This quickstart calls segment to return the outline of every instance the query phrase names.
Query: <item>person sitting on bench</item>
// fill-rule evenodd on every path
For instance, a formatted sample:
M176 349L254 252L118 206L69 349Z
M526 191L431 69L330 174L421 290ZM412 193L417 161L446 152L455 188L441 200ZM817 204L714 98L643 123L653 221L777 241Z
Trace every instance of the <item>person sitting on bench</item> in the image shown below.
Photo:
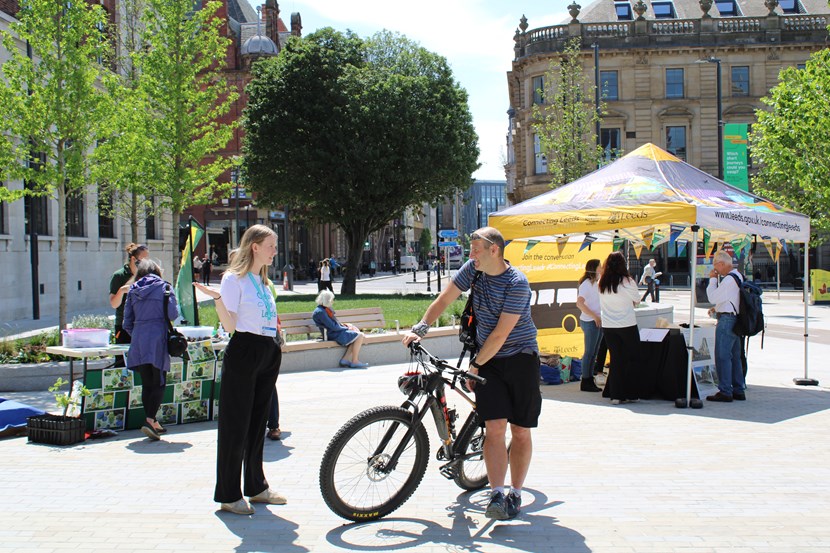
M336 341L340 345L347 348L339 363L340 367L359 368L367 367L368 363L359 362L359 353L366 336L354 325L341 323L336 319L335 312L332 310L334 295L330 290L322 290L316 299L317 307L313 313L312 318L319 328L325 339Z

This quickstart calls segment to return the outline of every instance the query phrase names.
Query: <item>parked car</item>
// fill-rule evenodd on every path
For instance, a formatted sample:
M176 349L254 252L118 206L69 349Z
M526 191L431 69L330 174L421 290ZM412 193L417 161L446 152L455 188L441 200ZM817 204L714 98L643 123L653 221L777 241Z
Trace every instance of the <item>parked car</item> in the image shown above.
M414 270L418 268L418 262L416 256L400 256L400 269L403 271L410 271Z

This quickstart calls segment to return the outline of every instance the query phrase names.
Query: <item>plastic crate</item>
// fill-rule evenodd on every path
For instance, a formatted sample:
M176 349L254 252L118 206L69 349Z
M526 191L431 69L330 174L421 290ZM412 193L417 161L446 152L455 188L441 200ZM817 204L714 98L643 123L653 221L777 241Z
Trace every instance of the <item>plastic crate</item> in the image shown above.
M28 442L65 446L85 441L85 420L78 418L61 416L57 415L45 414L27 418Z
M110 330L106 329L91 329L80 328L76 329L61 330L63 347L72 348L86 348L105 347L109 345L110 341Z

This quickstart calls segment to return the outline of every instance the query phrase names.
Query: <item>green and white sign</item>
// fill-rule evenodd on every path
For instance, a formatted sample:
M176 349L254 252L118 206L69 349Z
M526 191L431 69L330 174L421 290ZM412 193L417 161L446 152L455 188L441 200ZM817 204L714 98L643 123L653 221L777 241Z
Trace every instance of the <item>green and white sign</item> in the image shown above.
M727 124L724 126L723 147L723 151L724 181L734 186L743 190L748 191L748 157L747 151L748 137L748 124Z

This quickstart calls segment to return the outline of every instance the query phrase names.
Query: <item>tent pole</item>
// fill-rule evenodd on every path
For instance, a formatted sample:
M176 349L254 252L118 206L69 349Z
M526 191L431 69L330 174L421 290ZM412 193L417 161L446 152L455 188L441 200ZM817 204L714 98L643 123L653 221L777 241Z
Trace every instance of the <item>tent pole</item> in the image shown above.
M796 385L807 386L819 386L819 381L808 377L808 316L809 298L808 294L809 272L809 238L804 245L804 266L803 287L804 317L804 378L794 378L793 380Z
M690 299L689 324L689 338L686 346L688 357L687 371L686 392L685 398L677 398L674 405L678 408L684 408L688 406L694 408L702 408L703 404L699 398L693 400L691 396L693 352L695 321L696 287L696 269L698 232L701 228L697 225L692 225L692 239L690 252L691 256L690 270L691 274Z
M780 294L780 253L778 257L776 260L776 276L777 294L777 298L780 302L781 297ZM779 246L780 248L780 243Z

